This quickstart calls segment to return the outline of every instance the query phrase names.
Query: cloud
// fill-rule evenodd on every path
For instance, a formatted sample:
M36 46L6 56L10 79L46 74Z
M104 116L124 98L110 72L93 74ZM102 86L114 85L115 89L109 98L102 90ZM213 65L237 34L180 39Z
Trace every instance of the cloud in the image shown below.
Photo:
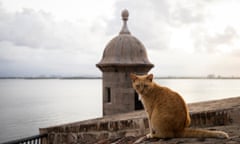
M212 38L210 35L208 39L209 43L218 44L222 44L231 43L234 39L238 37L237 34L237 33L234 28L230 27L226 27L222 33L216 33Z
M191 34L195 36L194 43L194 44L196 51L203 51L211 53L216 53L216 52L220 53L225 52L230 52L239 47L236 45L235 45L238 40L239 42L239 35L235 28L227 26L221 31L210 33L205 29L199 29Z
M100 72L95 66L101 58L104 48L111 39L118 34L122 26L121 11L126 8L129 10L128 27L133 36L137 37L147 48L149 59L157 66L152 70L160 75L206 75L210 73L215 73L212 67L224 71L220 66L224 67L224 60L229 61L231 56L237 57L240 44L239 40L240 20L238 20L238 1L231 0L211 1L204 0L200 1L184 0L180 2L176 0L164 0L158 1L152 0L148 1L142 0L132 1L122 0L113 2L108 6L110 15L102 8L97 9L89 7L84 9L86 13L77 14L77 6L61 20L62 12L58 15L57 14L62 10L58 8L57 11L30 7L15 11L10 12L0 4L0 67L1 75L5 74L26 75L31 74L35 75L46 74L72 75L91 74L100 74ZM45 8L48 6L44 1L41 6ZM239 63L233 61L231 68ZM66 19L68 15L72 15L71 20ZM103 10L104 14L97 12ZM233 70L233 73L240 73ZM88 19L88 13L91 18ZM50 7L54 5L54 1Z
M115 10L115 17L108 24L108 34L115 34L119 32L122 24L120 21L121 21L121 11L126 8L127 8L130 14L129 16L128 25L130 31L132 35L136 37L141 41L142 41L146 48L151 49L158 49L162 50L167 49L169 44L170 30L168 25L165 20L165 14L168 8L163 5L166 1L161 1L161 6L160 10L156 11L155 5L154 5L153 1L149 1L140 0L136 1L118 1L115 5L116 9Z
M130 13L128 24L131 33L135 36L144 44L147 49L149 58L155 65L153 72L159 75L185 75L183 76L192 75L198 75L205 76L211 73L227 74L231 72L224 70L224 61L228 61L232 58L225 52L235 53L233 50L239 48L239 36L238 32L239 29L236 23L235 24L237 17L231 19L229 18L235 16L233 11L230 10L233 9L237 10L227 1L197 1L185 0L180 2L176 0L148 1L139 0L137 1L120 1L116 3L115 17L109 23L107 27L109 35L113 35L120 31L121 23L118 22L121 20L120 13L123 9L127 8ZM236 62L232 62L231 67L232 73L239 74L239 72L232 69ZM217 10L220 10L224 8L225 12ZM227 10L225 6L231 8ZM224 18L220 16L224 14ZM235 5L238 5L235 0Z
M170 43L176 43L172 37L179 37L179 39L185 36L187 37L184 39L189 39L189 44L185 44L188 48L193 50L191 51L199 52L199 49L206 48L206 43L210 44L215 42L211 41L219 34L219 29L213 32L214 36L212 40L208 32L211 27L207 24L211 23L211 19L216 13L213 8L215 1L197 1L185 0L180 2L176 0L166 1L168 0L156 1L147 1L139 0L138 2L132 1L128 2L124 1L120 1L116 3L115 17L109 22L108 29L109 34L114 34L120 31L120 27L119 22L121 18L120 13L123 9L127 8L130 13L128 24L129 28L133 35L139 39L144 42L145 46L150 49L163 50L171 49L175 49L175 45ZM224 25L220 28L229 30L230 26ZM177 31L182 32L178 35ZM184 45L183 43L180 45ZM228 35L225 36L228 37Z
M90 18L91 20L90 22L85 19L78 18L74 21L62 20L57 20L55 15L42 10L37 10L30 8L24 8L15 12L9 12L0 5L0 41L7 41L15 44L16 45L26 46L30 48L56 49L64 49L68 47L90 51L89 50L95 51L96 48L92 41L89 41L90 38L98 42L100 41L97 39L105 39L105 27L107 18L103 17L92 20L94 18Z
M13 43L16 45L28 46L32 48L35 48L44 47L44 43L48 43L45 41L50 38L48 34L48 26L51 25L51 19L45 13L41 12L36 12L30 9L25 9L21 12L18 12L14 14L8 13L1 13L1 20L0 31L1 29L0 40L3 41L8 41Z
M171 1L171 4L169 1L169 6L168 15L164 15L166 16L166 21L172 26L176 27L193 24L201 23L203 22L206 15L205 2L203 1L193 1L185 0L185 1L178 2L180 1Z
M91 26L84 21L78 21L74 22L66 21L58 21L49 13L42 11L36 11L32 9L24 9L20 11L12 13L8 12L0 6L0 68L1 72L0 76L7 75L39 75L43 74L48 75L48 74L71 75L88 74L92 75L98 73L98 69L91 71L84 71L83 69L88 69L92 68L95 69L95 64L101 59L101 51L105 46L104 40L108 38L105 34L104 29L104 21L95 21Z
M61 51L63 50L47 49L35 49L23 46L16 46L11 43L7 42L0 42L0 76L32 76L47 75L45 76L54 75L70 76L85 75L95 75L100 73L95 66L96 60L99 57L88 55L84 52L71 50L67 51L67 50Z

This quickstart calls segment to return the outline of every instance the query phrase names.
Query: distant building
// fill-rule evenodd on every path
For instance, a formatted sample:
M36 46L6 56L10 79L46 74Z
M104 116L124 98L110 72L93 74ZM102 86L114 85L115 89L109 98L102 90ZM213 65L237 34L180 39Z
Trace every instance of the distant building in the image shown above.
M216 77L214 74L209 74L207 77L207 78L212 79Z
M103 115L109 115L119 113L123 113L141 109L143 109L141 102L138 98L138 96L132 87L131 80L129 76L131 74L129 73L144 74L148 73L150 69L154 66L148 59L145 47L143 45L138 39L131 35L130 31L128 30L127 23L128 18L129 14L127 10L123 10L122 13L123 26L118 36L114 37L106 46L101 60L96 66L103 72L102 76L103 80Z

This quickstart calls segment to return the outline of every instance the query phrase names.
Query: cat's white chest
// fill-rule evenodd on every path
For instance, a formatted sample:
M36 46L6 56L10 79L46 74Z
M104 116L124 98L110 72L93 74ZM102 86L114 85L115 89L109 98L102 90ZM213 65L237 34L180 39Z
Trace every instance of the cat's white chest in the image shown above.
M138 96L139 101L142 101L142 97L139 93Z

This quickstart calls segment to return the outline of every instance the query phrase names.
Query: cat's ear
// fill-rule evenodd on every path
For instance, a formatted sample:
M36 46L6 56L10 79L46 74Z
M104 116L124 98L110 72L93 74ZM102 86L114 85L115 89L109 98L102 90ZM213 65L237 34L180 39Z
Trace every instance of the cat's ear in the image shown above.
M132 73L130 73L130 78L131 78L133 82L137 79L137 75Z
M153 79L153 74L149 74L148 76L147 74L147 79L150 81L154 80Z

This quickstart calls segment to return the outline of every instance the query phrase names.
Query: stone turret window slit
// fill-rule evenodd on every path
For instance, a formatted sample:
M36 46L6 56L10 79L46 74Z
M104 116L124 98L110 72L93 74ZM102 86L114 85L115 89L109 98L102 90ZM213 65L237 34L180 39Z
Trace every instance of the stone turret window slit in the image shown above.
M109 87L104 88L106 89L106 99L107 97L106 101L107 103L111 103L111 88Z

